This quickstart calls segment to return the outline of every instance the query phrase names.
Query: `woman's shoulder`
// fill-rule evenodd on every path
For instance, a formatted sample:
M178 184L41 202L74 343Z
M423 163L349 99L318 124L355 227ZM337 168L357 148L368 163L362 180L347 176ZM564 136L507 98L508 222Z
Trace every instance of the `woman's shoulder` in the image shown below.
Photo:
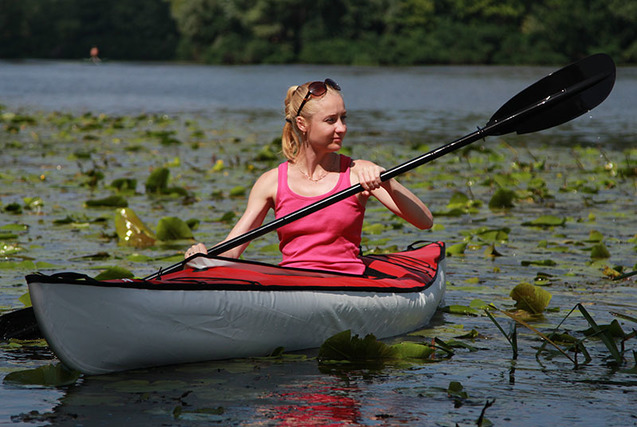
M271 169L264 173L258 178L253 187L257 187L262 190L272 190L272 192L275 192L278 185L278 179L279 169L275 168Z

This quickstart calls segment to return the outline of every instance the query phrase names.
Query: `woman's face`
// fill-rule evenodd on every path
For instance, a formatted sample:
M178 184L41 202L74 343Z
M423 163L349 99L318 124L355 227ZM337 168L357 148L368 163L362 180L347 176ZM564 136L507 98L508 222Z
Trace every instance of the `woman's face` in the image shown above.
M315 112L307 123L306 133L308 144L317 151L337 152L342 146L343 140L347 131L346 118L346 111L343 99L339 94L330 91L323 98L311 100L316 103Z

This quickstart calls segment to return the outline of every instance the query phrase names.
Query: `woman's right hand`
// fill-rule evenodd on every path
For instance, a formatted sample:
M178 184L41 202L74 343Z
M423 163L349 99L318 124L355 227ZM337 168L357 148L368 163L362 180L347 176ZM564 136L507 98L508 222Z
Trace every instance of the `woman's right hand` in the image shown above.
M201 253L203 254L207 254L207 250L204 244L202 243L198 243L196 244L191 246L185 253L185 258L188 258L194 255Z

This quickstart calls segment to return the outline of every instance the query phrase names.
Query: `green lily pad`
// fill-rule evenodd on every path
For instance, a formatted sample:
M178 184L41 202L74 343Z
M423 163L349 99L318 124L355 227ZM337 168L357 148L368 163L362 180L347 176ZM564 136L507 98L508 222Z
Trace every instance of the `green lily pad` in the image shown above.
M366 234L377 235L382 233L386 229L384 224L378 223L374 223L376 224L368 224L363 227L362 231Z
M134 274L127 269L117 266L112 266L95 276L95 280L109 280L129 278L133 278Z
M556 216L550 215L543 215L529 222L524 222L520 225L527 226L535 226L544 227L559 226L563 226L566 222L566 218L561 218Z
M419 343L406 341L408 342L403 342L390 346L394 351L395 349L397 357L403 359L426 359L430 358L435 351L431 346Z
M118 178L111 182L110 186L120 192L130 193L134 193L136 189L137 185L137 180L130 178Z
M549 292L542 288L528 283L522 283L518 285L511 291L510 295L516 302L516 308L528 311L533 314L538 314L543 312L546 308L551 300L552 296Z
M447 246L446 250L446 254L450 256L455 255L460 255L464 254L465 251L467 246L467 243L459 243L453 245Z
M160 219L157 228L157 239L164 241L188 239L193 239L194 237L191 229L186 222L176 217L165 217Z
M28 293L27 291L26 293L19 297L19 301L23 303L26 306L24 307L28 307L32 306L32 304L29 291Z
M28 229L28 225L16 223L12 224L6 224L2 226L0 226L0 232L18 232L27 231Z
M546 259L544 260L536 260L532 261L526 260L521 261L521 265L524 266L536 265L537 266L556 266L557 264L554 260L550 259Z
M63 364L59 363L54 365L46 365L37 368L12 372L6 375L3 382L7 384L30 385L35 385L56 387L75 384L81 375L80 372L67 369Z
M481 316L480 312L474 308L468 306L460 305L450 305L441 308L441 311L452 314L465 315L477 316Z
M113 195L101 199L97 199L87 200L85 203L87 207L114 207L118 208L119 207L124 208L128 206L128 201L123 197L119 195Z
M154 234L137 216L132 209L125 208L117 210L115 217L115 226L117 235L119 239L119 243L128 246L139 248L149 247L155 244L156 238Z
M488 205L490 209L506 209L514 207L514 202L516 195L514 191L502 188L497 190L495 194L491 198Z
M329 338L321 345L318 356L319 361L339 361L358 362L382 359L392 359L397 357L397 352L389 346L379 341L371 334L361 339L356 335L352 336L351 331L346 330Z
M169 168L158 168L151 173L147 180L145 184L146 189L146 193L160 194L164 194L168 186L168 181L170 173Z
M40 197L37 196L33 197L25 197L23 200L25 209L30 210L36 210L41 208L44 204L43 200Z
M602 233L596 230L591 230L589 234L589 238L585 241L590 242L594 242L599 243L603 241L604 237Z
M451 381L449 385L447 390L447 394L451 397L464 399L468 398L468 395L466 391L464 391L463 386L460 382L455 381Z
M235 187L231 189L229 194L231 198L232 197L241 197L245 195L247 191L245 187L243 186L235 186Z
M594 259L605 259L610 258L611 255L604 243L600 243L595 245L591 248L591 258Z

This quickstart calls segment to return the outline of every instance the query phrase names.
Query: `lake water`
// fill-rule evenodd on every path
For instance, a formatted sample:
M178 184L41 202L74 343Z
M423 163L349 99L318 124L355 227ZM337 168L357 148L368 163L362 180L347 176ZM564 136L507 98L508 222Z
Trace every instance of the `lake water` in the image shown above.
M544 67L421 67L397 68L304 66L221 67L184 64L106 63L99 64L47 61L0 62L0 102L6 111L36 116L39 122L16 133L3 132L0 142L0 208L33 195L44 199L42 211L26 211L19 215L0 212L0 225L25 224L29 232L19 232L15 242L25 251L1 257L8 262L30 260L54 264L56 270L87 271L109 264L124 264L142 277L167 264L162 260L140 265L127 260L136 251L118 245L111 225L52 226L53 221L74 213L111 218L110 209L86 211L82 201L106 195L103 184L91 189L83 183L91 167L104 172L106 182L125 175L143 181L149 169L170 162L174 181L196 193L200 201L189 206L177 200L155 200L143 195L131 196L131 207L150 225L165 215L203 219L197 238L211 243L223 237L229 225L214 220L229 210L239 210L246 200L211 200L211 191L252 183L255 173L236 167L220 178L209 172L216 158L245 167L256 149L280 135L282 100L288 85L330 77L342 86L348 110L350 143L356 156L368 157L389 167L414 156L423 146L434 148L482 127L496 110L516 93L556 69ZM541 340L524 328L519 329L520 356L513 360L509 345L488 318L440 313L422 336L448 339L476 329L483 337L469 342L477 351L460 351L448 361L403 367L322 372L313 358L317 351L300 352L306 359L222 361L82 378L71 386L57 387L0 384L0 424L61 425L295 425L317 423L337 425L474 425L487 401L496 400L484 415L496 425L636 425L637 378L631 352L621 368L608 365L608 355L600 341L587 342L593 362L577 370L560 354L535 358ZM468 305L475 298L510 309L509 291L520 282L533 282L540 273L549 273L552 310L531 323L544 331L557 325L574 305L582 302L601 324L614 320L609 311L637 318L637 293L634 280L609 282L587 253L589 232L601 231L612 254L611 264L634 269L637 262L634 217L637 212L635 177L611 174L614 169L633 161L637 126L637 68L619 68L615 88L607 100L593 111L565 125L536 134L489 139L480 153L452 154L404 178L409 186L424 194L432 210L444 213L451 193L459 190L487 203L494 190L488 178L532 171L547 184L536 187L509 212L490 211L485 205L461 217L436 215L440 228L424 236L454 244L479 227L512 229L510 239L496 244L503 257L488 258L481 243L472 239L466 254L449 258L448 304ZM0 347L0 379L13 372L55 363L55 357L43 346L32 348L18 343ZM31 269L0 268L0 311L22 306L18 298L27 290L23 278ZM109 128L80 132L83 114L134 117L148 113L130 129ZM420 237L413 230L389 228L367 240L367 246L406 245ZM568 218L567 226L543 229L523 227L519 224L545 213ZM151 140L144 131L170 129L186 143L167 146ZM273 235L252 244L250 256L264 260L273 256ZM446 392L451 381L461 382L469 397L453 398ZM184 244L145 251L148 256L174 255ZM566 322L573 334L589 327L581 315ZM67 127L52 124L61 120L51 112L68 112L74 117ZM549 258L559 261L556 266L523 266L524 260L541 261ZM392 222L370 208L370 222ZM105 261L85 258L106 251L111 256ZM204 141L191 139L192 129L202 129ZM626 333L637 327L634 322L621 320ZM520 174L519 192L527 191L527 183Z
M458 120L465 120L467 129L474 130L476 126L482 126L499 107L516 93L555 69L544 67L451 67L444 66L397 68L312 66L262 66L226 67L168 64L107 63L97 66L88 63L27 61L23 62L0 62L0 101L12 107L26 107L44 110L122 114L143 112L173 114L194 113L213 117L222 112L259 112L271 120L268 124L278 131L284 94L289 86L329 76L337 81L342 88L351 117L351 126L373 126L395 131L421 131L425 129L436 129L452 135L462 135L465 129L458 128ZM637 133L637 125L634 113L637 94L637 69L619 67L616 85L608 100L596 109L587 120L579 120L559 129L560 134L569 131L577 134L598 135L601 129L604 133L630 137ZM356 121L358 115L369 120Z

